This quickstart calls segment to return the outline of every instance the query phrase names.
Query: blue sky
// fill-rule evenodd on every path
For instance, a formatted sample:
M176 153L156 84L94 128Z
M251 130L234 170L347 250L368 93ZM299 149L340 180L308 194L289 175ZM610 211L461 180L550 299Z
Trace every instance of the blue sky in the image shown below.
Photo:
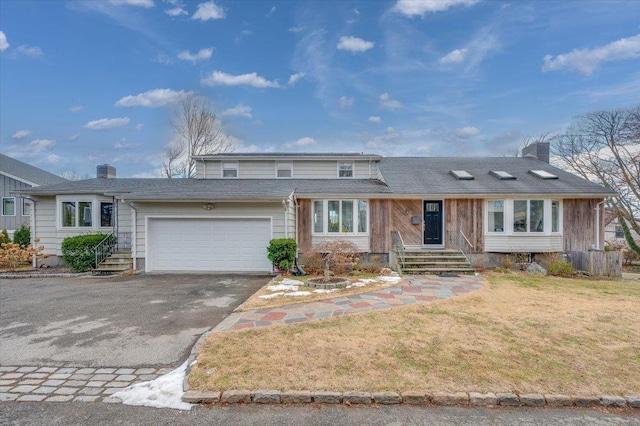
M0 152L56 173L67 171L93 176L97 164L109 163L117 167L119 177L152 177L158 174L161 152L172 140L172 107L191 92L208 98L239 152L363 152L387 155L436 156L501 155L513 153L524 138L563 129L575 115L595 110L634 106L640 98L640 1L481 1L471 0L411 1L188 1L182 0L0 1Z

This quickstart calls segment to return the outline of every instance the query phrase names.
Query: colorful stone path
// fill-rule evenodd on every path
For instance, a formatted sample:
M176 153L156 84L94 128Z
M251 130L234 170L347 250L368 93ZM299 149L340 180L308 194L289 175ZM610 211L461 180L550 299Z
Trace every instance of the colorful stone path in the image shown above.
M426 302L453 297L471 292L480 289L485 283L483 278L475 276L447 277L425 276L406 276L398 285L374 292L357 294L307 303L233 313L219 324L213 331L223 331L247 329L282 324L298 323L318 319L337 317L350 314L390 308L396 306L400 306Z

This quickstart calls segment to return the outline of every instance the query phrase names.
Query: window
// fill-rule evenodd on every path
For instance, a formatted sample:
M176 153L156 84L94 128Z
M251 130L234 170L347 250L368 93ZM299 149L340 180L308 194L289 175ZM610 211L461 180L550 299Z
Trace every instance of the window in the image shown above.
M113 208L113 203L109 202L100 202L100 227L111 227L114 225Z
M88 201L63 201L61 204L61 227L93 227L92 202Z
M621 238L625 238L622 226L620 225L616 225L615 228L615 238L619 239Z
M488 232L504 232L504 200L487 200L488 224Z
M515 200L514 203L513 222L513 226L514 232L527 232L527 200Z
M544 200L514 200L514 212L513 210L514 219L513 223L514 227L514 232L544 232Z
M15 216L15 198L13 197L3 197L2 200L2 216Z
M225 178L237 178L238 176L238 163L236 162L223 162L222 165L222 177Z
M353 167L353 162L339 162L338 165L338 177L341 178L351 178L354 176Z
M28 199L24 198L22 200L22 215L25 216L31 216L32 205L32 201Z
M556 200L552 200L551 204L552 208L551 220L552 226L552 232L560 232L560 201Z
M544 200L529 200L529 209L530 227L529 232L544 232Z
M313 232L317 234L343 234L366 233L368 230L368 202L365 200L319 200L313 202Z
M292 176L293 163L289 162L276 162L276 177L279 178L291 178Z

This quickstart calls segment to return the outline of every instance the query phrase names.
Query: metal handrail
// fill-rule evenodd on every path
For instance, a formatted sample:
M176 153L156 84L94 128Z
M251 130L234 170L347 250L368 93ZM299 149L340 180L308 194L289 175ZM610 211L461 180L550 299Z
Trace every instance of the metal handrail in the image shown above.
M461 229L459 232L462 239L458 245L463 254L469 263L469 264L473 266L472 259L472 255L474 248L474 247L466 236ZM466 242L466 245L460 243L465 242Z
M106 258L112 253L116 243L116 239L113 233L109 233L94 249L95 259L95 268Z
M399 231L392 231L392 239L393 247L398 253L403 264L404 264L405 258L404 259L406 246L401 235Z

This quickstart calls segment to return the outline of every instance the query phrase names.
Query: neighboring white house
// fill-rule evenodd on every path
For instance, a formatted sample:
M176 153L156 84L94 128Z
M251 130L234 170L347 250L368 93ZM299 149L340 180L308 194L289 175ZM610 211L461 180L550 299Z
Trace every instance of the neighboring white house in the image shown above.
M534 158L472 158L390 157L360 154L266 154L221 154L196 156L197 174L196 179L139 179L101 178L69 182L19 191L35 200L35 232L48 254L60 255L60 243L68 236L98 232L113 232L121 238L130 238L136 268L148 271L271 271L271 265L266 255L266 248L271 238L295 238L302 253L327 240L343 239L351 241L365 253L387 258L393 246L392 233L400 237L408 248L457 248L464 235L478 255L490 253L586 251L599 241L604 241L603 214L596 216L596 208L612 192Z
M622 226L614 213L608 210L605 215L605 243L614 246L624 247L628 246L623 230ZM633 239L640 245L640 236L629 226ZM640 224L640 219L635 219L636 223Z
M0 154L0 230L6 230L10 237L13 237L13 233L22 226L31 226L31 219L32 203L29 199L14 195L12 192L19 190L37 186L57 183L66 182L66 179L2 154Z

